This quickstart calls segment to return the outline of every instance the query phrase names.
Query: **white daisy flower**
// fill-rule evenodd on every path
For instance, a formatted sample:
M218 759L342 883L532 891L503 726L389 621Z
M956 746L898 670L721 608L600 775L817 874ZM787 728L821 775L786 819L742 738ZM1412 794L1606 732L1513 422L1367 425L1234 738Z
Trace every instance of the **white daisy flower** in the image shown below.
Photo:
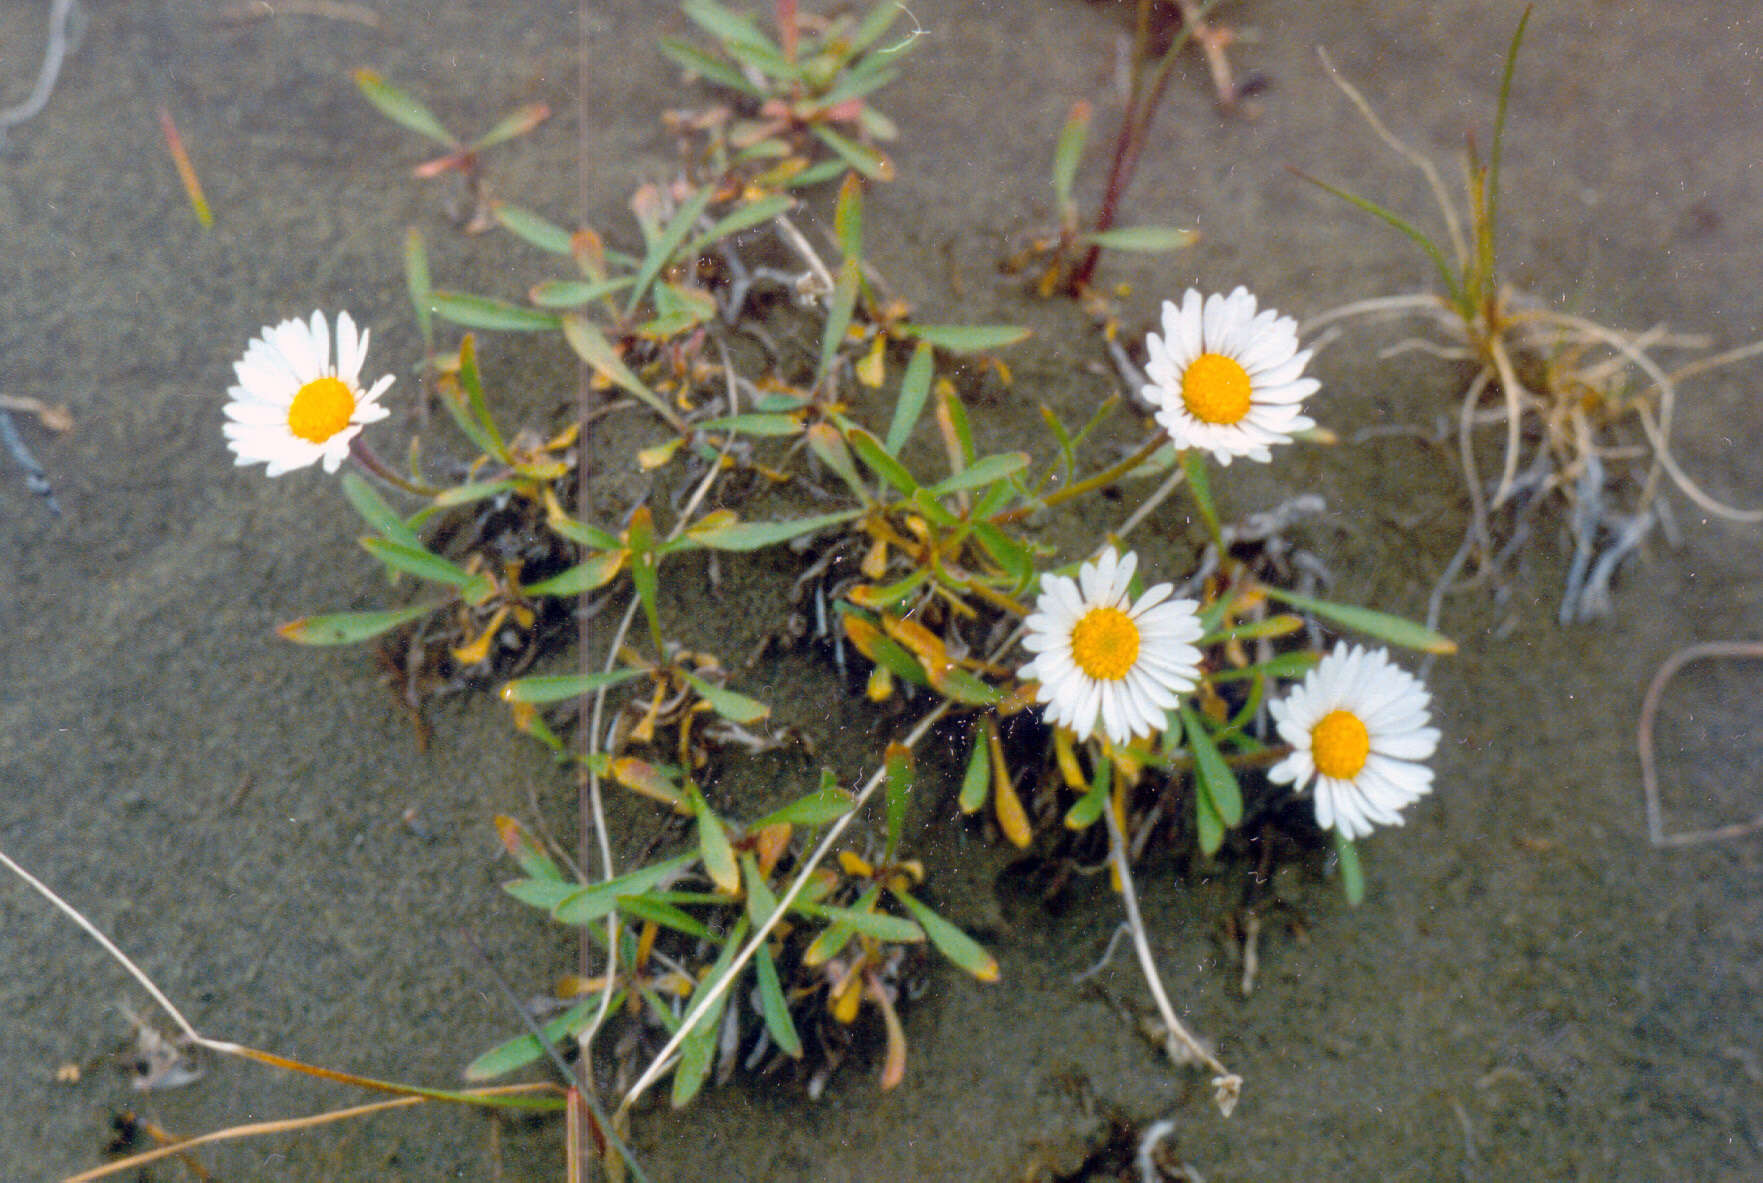
M1134 552L1121 557L1112 548L1080 567L1077 580L1055 575L1044 576L1035 612L1027 618L1024 647L1038 655L1020 669L1021 678L1038 681L1037 700L1049 704L1046 717L1084 739L1095 733L1099 714L1102 729L1112 742L1124 745L1133 735L1154 733L1164 725L1166 711L1176 708L1180 695L1194 688L1201 653L1193 644L1202 633L1194 600L1169 600L1171 584L1157 584L1131 603L1129 585L1138 561Z
M238 464L267 463L266 475L272 477L322 460L326 472L335 472L347 454L350 443L364 425L385 418L390 412L376 402L394 380L389 374L364 391L358 381L369 341L368 331L359 332L347 311L337 314L335 360L332 364L330 331L322 313L315 310L309 323L294 318L264 329L234 365L238 384L230 388L224 432Z
M1294 689L1269 707L1282 738L1293 747L1292 753L1268 772L1270 781L1295 784L1301 792L1314 778L1317 819L1322 828L1334 827L1349 841L1370 833L1375 825L1402 825L1401 809L1431 790L1432 770L1421 762L1434 754L1441 733L1428 725L1430 694L1418 679L1393 664L1385 651L1338 645Z
M1189 288L1180 306L1169 300L1162 304L1163 337L1149 333L1146 373L1152 382L1141 390L1156 409L1155 418L1178 449L1206 449L1224 466L1238 455L1262 462L1270 461L1269 445L1290 443L1292 434L1316 425L1300 413L1303 400L1320 389L1317 380L1301 376L1312 352L1297 350L1296 322L1269 309L1256 313L1256 298L1241 285L1227 297L1214 293L1203 301L1199 292Z

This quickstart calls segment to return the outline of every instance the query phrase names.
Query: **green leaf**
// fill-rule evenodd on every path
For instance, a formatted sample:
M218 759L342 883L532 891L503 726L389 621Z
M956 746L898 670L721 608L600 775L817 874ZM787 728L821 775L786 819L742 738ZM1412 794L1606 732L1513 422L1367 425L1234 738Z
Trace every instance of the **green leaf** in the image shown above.
M684 430L684 424L678 415L663 399L648 388L625 364L614 347L597 326L577 314L565 314L561 322L564 337L579 356L598 372L649 407L677 430Z
M1227 669L1207 674L1207 681L1217 684L1248 679L1260 674L1265 677L1291 680L1301 678L1316 666L1319 659L1317 654L1305 651L1296 651L1276 655L1265 662L1240 669Z
M818 422L807 428L806 437L810 448L818 459L839 476L865 506L873 505L874 499L858 474L844 439L830 423Z
M1220 821L1227 827L1233 827L1241 823L1243 806L1240 790L1233 772L1219 753L1214 741L1203 722L1190 707L1183 705L1179 711L1188 745L1194 756L1198 789Z
M699 847L706 871L718 889L732 896L740 891L739 868L725 828L694 782L687 778L684 782L685 792L696 819L699 836Z
M884 758L885 778L885 809L886 835L883 858L884 863L892 863L898 851L914 780L914 763L911 749L896 742L889 745Z
M559 922L571 925L584 925L604 917L617 907L621 896L641 895L684 870L699 859L698 853L694 850L648 866L607 881L579 888L553 908L552 915Z
M805 429L801 418L791 414L774 412L759 412L720 417L703 421L696 425L703 431L727 431L755 436L780 437L800 434Z
M435 313L452 322L467 328L494 331L542 331L559 329L561 323L555 314L514 304L494 298L447 291L431 292L430 305Z
M623 541L609 532L561 513L560 509L547 517L547 524L552 531L565 538L586 547L607 550L624 550Z
M895 178L895 168L891 160L879 150L851 139L833 130L824 124L813 124L812 130L844 163L865 177L883 183Z
M1142 253L1161 253L1191 246L1198 236L1196 231L1188 229L1158 226L1131 226L1092 232L1079 236L1079 241L1106 249Z
M884 446L886 453L896 457L920 418L931 388L933 373L933 348L930 343L921 341L917 345L906 369Z
M965 669L953 667L944 671L933 684L933 688L946 697L963 705L983 706L994 705L1003 699L1001 691Z
M681 671L682 677L716 713L733 722L744 725L754 723L769 715L771 709L766 704L711 683L690 673Z
M746 912L749 920L756 928L766 923L777 909L777 898L758 866L755 858L750 850L742 853L739 859L742 876L745 887Z
M420 547L414 547L380 538L366 537L359 540L362 547L392 569L458 589L461 596L471 602L478 602L492 590L488 580L483 575L474 575L453 563Z
M633 276L622 276L599 281L561 280L542 281L529 290L529 298L534 304L544 308L558 309L580 307L630 286L635 281Z
M695 73L706 79L755 98L764 98L764 92L749 81L735 67L680 39L670 37L661 39L660 46L663 53L687 70Z
M769 948L762 944L756 952L755 967L760 989L761 1013L773 1040L786 1055L799 1059L803 1053L803 1046L790 1014L787 999L782 987L778 971Z
M1200 450L1193 448L1180 450L1179 457L1188 485L1196 506L1207 528L1209 536L1216 541L1222 539L1220 520L1211 492L1205 456Z
M1073 195L1075 176L1086 144L1092 110L1087 102L1080 101L1075 103L1057 141L1053 166L1052 181L1062 219L1075 219L1075 206Z
M1365 888L1362 866L1355 844L1337 831L1332 831L1344 893L1349 905L1356 907L1364 900Z
M748 831L756 831L771 825L783 823L813 827L823 826L849 813L855 804L855 797L844 789L824 785L820 790L810 793L783 807L748 824Z
M551 113L549 106L541 102L526 105L506 115L482 135L473 140L470 146L472 151L479 151L527 133L549 118Z
M900 326L901 332L952 352L979 352L1005 347L1027 339L1033 331L1025 327L998 325L939 325L908 324Z
M358 643L430 614L442 606L435 603L424 603L401 609L351 612L300 618L279 626L276 632L286 640L305 645L322 646Z
M428 137L450 148L458 148L458 138L450 133L426 105L383 79L377 72L367 69L359 69L353 72L353 79L364 96L384 115L408 129Z
M1344 628L1354 630L1398 646L1440 655L1451 655L1457 652L1457 644L1449 638L1416 622L1384 612L1307 597L1294 592L1269 586L1263 588L1269 597L1320 617Z
M543 251L568 257L573 255L571 232L530 210L496 201L492 208L497 222L521 240Z
M1108 760L1097 760L1092 771L1091 782L1084 793L1067 813L1063 823L1070 829L1081 831L1094 824L1102 815L1102 811L1107 806L1112 780L1113 765Z
M525 585L525 590L532 594L564 597L580 595L597 589L612 581L622 569L626 556L623 550L596 553L581 563L547 579Z
M844 344L859 290L861 276L859 261L853 258L846 260L840 267L827 309L822 335L816 379L817 383L824 380L831 370L840 348Z
M415 226L407 229L404 254L406 285L426 352L433 354L433 318L431 303L432 285L423 238Z
M715 940L715 934L700 921L673 904L644 894L621 897L619 908L631 917L677 931L702 940Z
M465 394L469 411L485 438L491 442L489 453L506 464L510 459L505 442L490 412L475 354L475 340L469 332L461 340L459 352L459 384Z
M1027 467L1030 461L1029 454L1017 452L1000 454L984 457L962 471L929 488L928 492L939 497L959 490L972 488L1003 480Z
M1206 793L1196 790L1194 797L1196 816L1196 827L1198 843L1203 853L1209 856L1217 853L1223 844L1224 825Z
M994 982L1000 977L1000 968L995 958L962 931L904 890L891 887L892 893L912 914L932 944L952 962L982 982Z
M760 45L775 49L749 16L735 13L714 0L689 0L684 6L685 14L718 41Z
M696 254L743 231L768 222L780 215L786 213L796 204L795 199L783 194L774 194L738 206L726 214L709 229L692 240L687 249L689 253Z
M1422 231L1390 210L1294 168L1294 174L1384 222L1417 244L1434 265L1453 305L1459 309L1467 305L1461 282L1437 244Z
M848 174L840 188L834 211L835 235L844 260L860 259L863 253L863 184L856 175Z
M558 904L578 890L579 884L545 879L523 878L503 883L503 890L518 901L548 913Z
M806 914L836 921L863 935L888 943L910 943L925 940L923 929L911 920L858 907L839 907L830 905L806 903L797 900L796 909ZM864 898L873 898L873 889Z
M846 43L845 52L850 58L860 54L882 36L898 19L902 10L896 0L880 0L870 11ZM909 44L917 38L908 38L905 44Z
M435 496L433 504L435 508L446 508L469 504L488 499L515 487L515 482L508 478L489 481L468 483L443 489Z
M350 471L343 474L341 480L345 497L368 525L387 538L411 547L421 548L420 538L391 507L373 486L357 473Z
M714 194L714 186L706 185L694 193L675 213L673 219L651 244L638 271L625 311L627 319L632 316L651 284L672 259L694 228L698 219L704 212Z
M958 796L958 804L962 813L971 814L979 810L987 799L991 778L988 744L976 726L973 736L972 748Z
M544 1055L546 1047L574 1034L585 1026L600 1009L601 999L597 995L584 999L563 1013L543 1024L540 1029L544 1042L530 1034L523 1034L483 1053L466 1066L463 1073L468 1081L482 1081L496 1078L536 1061Z
M852 510L806 518L767 522L741 522L731 517L712 522L707 519L687 531L688 536L708 548L729 551L751 551L778 544L859 517L861 510Z
M513 857L524 874L535 879L557 882L564 882L563 871L546 850L518 820L505 815L498 815L494 820L498 835L508 853Z
M901 493L909 497L921 487L903 465L885 450L881 443L870 433L860 428L854 428L845 434L851 447L865 464Z
M541 704L568 699L610 688L644 675L649 671L638 669L617 669L598 673L546 676L531 676L510 681L503 686L500 697L507 702Z
M701 1088L714 1062L723 1011L731 991L724 991L706 1008L680 1046L678 1063L674 1071L671 1102L676 1109L687 1105ZM747 920L741 916L725 941L721 954L700 989L699 994L715 989L731 970L732 964L747 931Z

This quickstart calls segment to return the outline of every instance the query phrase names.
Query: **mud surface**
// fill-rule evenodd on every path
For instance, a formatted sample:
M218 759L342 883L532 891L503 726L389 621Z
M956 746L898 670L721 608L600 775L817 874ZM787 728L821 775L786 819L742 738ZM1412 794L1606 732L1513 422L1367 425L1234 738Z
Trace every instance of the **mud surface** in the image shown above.
M207 1033L370 1075L451 1085L464 1061L514 1028L461 927L522 992L536 992L574 956L563 936L505 897L491 813L567 817L572 794L487 696L432 707L436 741L422 751L365 650L295 650L271 632L292 616L385 601L335 483L314 471L272 480L231 467L218 426L232 358L261 324L318 307L352 309L407 392L421 351L400 276L405 228L422 228L439 284L514 297L550 271L535 251L452 231L440 186L409 179L424 147L364 105L347 71L368 64L418 91L462 131L541 99L559 115L494 159L497 190L551 215L633 239L625 195L672 166L659 112L695 102L653 45L684 22L638 0L571 12L520 3L373 5L377 28L335 10L98 1L49 105L0 155L0 393L67 404L73 432L17 425L53 479L63 514L52 519L0 455L0 844L114 936ZM1263 934L1257 989L1244 999L1224 924L1241 899L1243 867L1182 881L1154 858L1141 874L1157 958L1188 1019L1248 1083L1235 1117L1219 1120L1200 1076L1168 1071L1119 1011L1071 980L1101 955L1118 911L1099 879L1049 911L996 851L927 813L925 847L947 911L982 934L1004 967L991 989L939 970L908 1017L909 1079L882 1096L872 1061L850 1064L820 1102L733 1084L683 1113L640 1113L634 1141L653 1179L1098 1179L1105 1145L1169 1116L1176 1155L1212 1180L1751 1179L1763 1172L1763 838L1661 853L1646 843L1632 728L1646 678L1678 646L1763 633L1756 529L1712 522L1679 498L1682 547L1654 543L1622 574L1613 624L1564 630L1553 623L1565 543L1542 530L1507 601L1457 597L1443 620L1464 651L1431 672L1444 743L1434 796L1364 847L1370 894L1356 912L1312 866ZM1558 2L1536 13L1513 94L1503 244L1512 279L1552 303L1628 328L1663 322L1732 347L1763 331L1763 183L1752 158L1763 111L1763 15L1745 5ZM1315 58L1323 44L1401 135L1442 159L1486 126L1517 4L1443 0L1348 6L1237 0L1235 62L1267 79L1253 117L1217 115L1198 58L1178 72L1124 219L1194 224L1202 243L1173 258L1105 262L1138 326L1181 287L1247 284L1298 317L1427 283L1426 264L1394 235L1290 176L1293 164L1418 212L1424 187L1361 123ZM1112 389L1104 353L1070 308L1031 302L995 266L1016 236L1050 220L1047 159L1071 100L1090 97L1104 134L1119 111L1113 72L1128 5L922 0L924 36L879 104L901 124L898 181L875 192L867 219L876 262L929 321L1019 320L1038 333L1011 354L1018 387L976 414L987 440L1040 446L1036 399L1072 414ZM0 884L0 1177L53 1179L99 1163L113 1113L131 1108L182 1134L351 1105L360 1094L229 1061L184 1090L135 1095L108 1061L148 1000L88 939L10 877ZM1336 570L1338 594L1417 615L1460 533L1465 500L1445 454L1410 436L1383 434L1218 479L1229 514L1247 514L1304 487L1328 497L1330 516L1310 537ZM204 1152L216 1179L562 1179L559 1128L420 1109ZM1670 825L1717 826L1758 812L1760 666L1735 660L1692 667L1677 681L1658 730ZM1390 337L1352 331L1321 356L1319 418L1349 439L1370 426L1435 427L1463 376L1426 355L1372 356ZM1753 369L1695 382L1680 413L1679 458L1716 495L1759 504ZM787 720L818 728L834 762L879 749L878 723L853 707L843 736L823 719L830 681L812 662L782 661L747 685ZM575 377L560 345L488 344L487 366L535 426ZM775 603L778 572L732 565L709 632L687 638L733 656L750 651ZM0 106L22 99L36 71L46 3L0 5ZM156 123L161 103L175 117L217 217L211 232L195 225ZM641 493L624 435L596 440L609 518ZM1190 561L1185 528L1165 521L1137 537L1150 566ZM1129 1013L1147 1000L1124 954L1097 981ZM764 776L808 777L807 765L775 761ZM589 93L578 117L578 32Z

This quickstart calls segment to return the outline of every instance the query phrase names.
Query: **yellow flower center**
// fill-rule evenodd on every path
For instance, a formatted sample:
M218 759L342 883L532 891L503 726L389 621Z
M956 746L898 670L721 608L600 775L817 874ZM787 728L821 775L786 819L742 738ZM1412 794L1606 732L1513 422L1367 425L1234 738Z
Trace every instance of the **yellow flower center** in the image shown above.
M1367 762L1370 746L1368 731L1363 722L1351 711L1335 710L1324 716L1311 730L1312 754L1317 771L1322 775L1337 779L1350 780L1359 774Z
M1251 407L1251 382L1244 368L1235 360L1220 354L1208 352L1202 354L1187 367L1182 377L1182 397L1187 410L1196 418L1208 424L1235 425L1247 415Z
M1123 679L1135 664L1140 648L1140 633L1137 625L1128 614L1115 607L1096 607L1089 610L1074 626L1071 636L1071 650L1074 661L1090 678L1114 682Z
M288 426L294 436L312 443L323 443L348 426L356 407L356 399L349 386L336 377L328 376L315 379L301 387L295 394L288 411Z

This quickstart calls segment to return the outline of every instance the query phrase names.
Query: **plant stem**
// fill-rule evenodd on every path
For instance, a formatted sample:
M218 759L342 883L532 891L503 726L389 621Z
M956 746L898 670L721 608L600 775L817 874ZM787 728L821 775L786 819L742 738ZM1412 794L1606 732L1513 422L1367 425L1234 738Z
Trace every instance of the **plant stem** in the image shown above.
M438 496L443 490L401 476L394 470L367 445L361 436L357 435L349 444L350 456L362 470L392 486L417 496L431 498Z
M1077 497L1117 481L1140 466L1168 440L1167 432L1160 430L1131 455L1111 467L1053 493L1041 500L993 515L989 520L992 525L1002 525L1019 521L1040 509L1051 508Z

